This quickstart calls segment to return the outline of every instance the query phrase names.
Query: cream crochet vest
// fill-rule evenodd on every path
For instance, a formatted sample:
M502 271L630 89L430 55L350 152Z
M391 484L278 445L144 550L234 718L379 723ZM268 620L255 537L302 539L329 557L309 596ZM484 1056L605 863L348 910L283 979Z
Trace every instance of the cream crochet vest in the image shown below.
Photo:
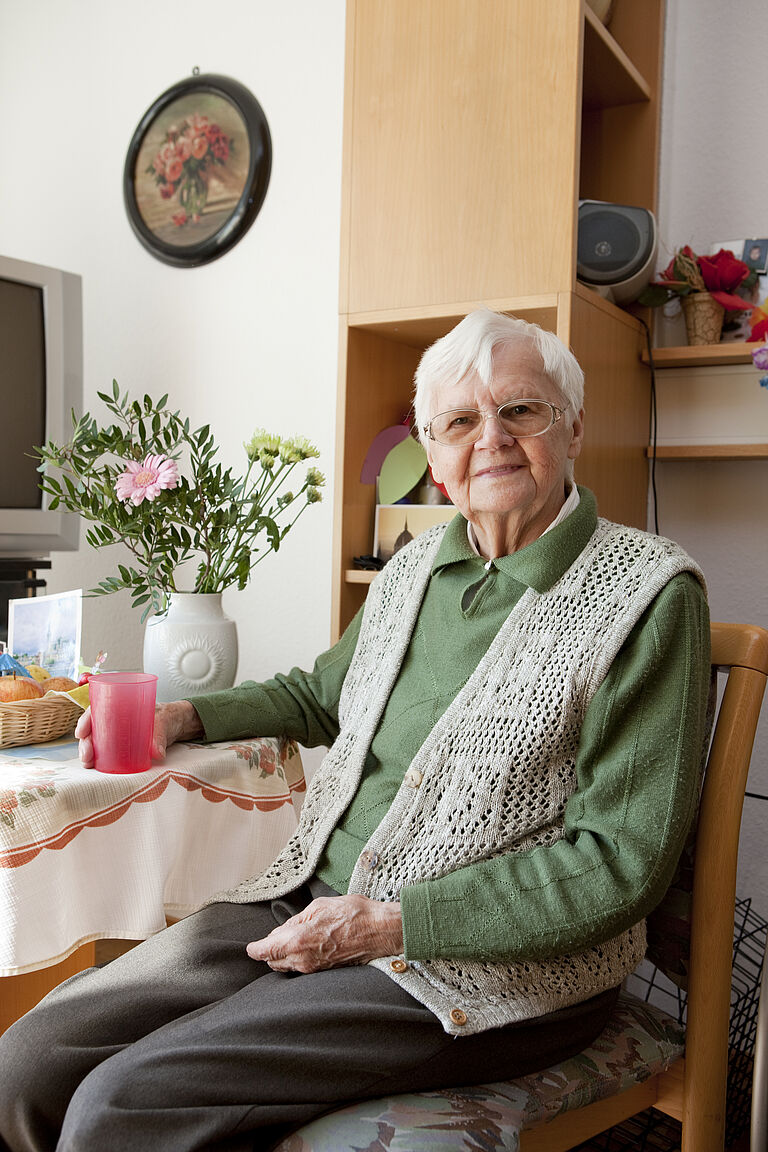
M629 633L656 595L673 576L688 569L704 580L691 559L672 541L601 520L582 553L549 592L526 590L471 676L418 751L389 810L360 855L348 889L381 900L397 899L402 887L481 860L552 843L562 838L564 805L576 787L575 756L585 710ZM266 872L215 898L240 903L274 898L294 889L312 876L327 839L357 790L366 755L406 653L445 525L421 534L389 562L369 590L359 641L343 686L339 710L340 734L311 781L296 833ZM617 985L641 961L646 946L643 921L613 939L575 954L545 960L502 963L459 960L405 961L391 956L371 961L437 1015L447 1032L464 1035L547 1013Z

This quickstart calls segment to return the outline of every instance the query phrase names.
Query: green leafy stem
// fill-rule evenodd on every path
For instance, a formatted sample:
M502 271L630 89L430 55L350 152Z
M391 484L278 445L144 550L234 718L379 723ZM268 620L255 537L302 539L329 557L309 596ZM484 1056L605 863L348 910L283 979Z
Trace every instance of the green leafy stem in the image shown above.
M320 454L304 437L280 438L259 429L245 446L248 462L245 474L239 477L215 459L218 452L209 425L191 431L189 420L167 408L167 394L155 403L149 396L134 401L113 382L112 394L98 393L114 421L101 429L89 412L78 418L72 413L72 440L64 446L49 442L34 452L39 460L40 486L50 499L49 508L63 507L92 523L85 536L91 547L100 548L122 542L133 556L133 564L117 564L117 575L109 576L90 591L94 596L129 589L134 607L143 607L143 617L166 610L169 594L178 591L178 571L185 565L196 565L192 592L216 593L234 585L243 590L255 565L275 550L309 505L322 500L323 473L310 466L294 492L285 486L299 464ZM137 504L118 498L116 484L129 462L143 461L150 454L177 462L179 483Z

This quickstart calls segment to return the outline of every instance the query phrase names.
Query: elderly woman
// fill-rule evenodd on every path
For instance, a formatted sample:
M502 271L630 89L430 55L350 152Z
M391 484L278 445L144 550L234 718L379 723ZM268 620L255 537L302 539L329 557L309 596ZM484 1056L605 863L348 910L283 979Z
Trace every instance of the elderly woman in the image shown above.
M669 883L693 813L704 740L709 661L707 609L701 573L679 547L667 540L597 518L594 497L571 479L583 436L582 372L556 337L521 321L481 310L426 351L417 373L415 414L433 473L460 511L450 524L427 531L395 555L373 583L363 610L313 669L158 708L157 756L174 740L282 734L331 749L311 782L298 830L270 868L105 967L72 978L11 1029L0 1046L0 1132L11 1150L267 1148L292 1128L342 1102L389 1093L505 1078L541 1068L582 1048L602 1029L622 980L644 956L644 920ZM79 727L84 763L92 760L87 714Z

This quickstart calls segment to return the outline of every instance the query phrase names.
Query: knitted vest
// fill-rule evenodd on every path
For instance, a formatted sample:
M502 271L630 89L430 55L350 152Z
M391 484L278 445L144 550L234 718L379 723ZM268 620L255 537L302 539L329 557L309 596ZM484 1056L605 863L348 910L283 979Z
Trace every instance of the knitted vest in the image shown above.
M505 853L551 844L562 838L564 806L576 787L576 751L585 711L631 629L669 579L686 569L704 581L691 559L673 542L600 519L583 552L547 593L527 588L474 671L417 753L389 810L359 856L348 890L382 900L398 899L400 888ZM339 711L340 734L311 780L296 833L265 872L214 899L238 902L272 899L294 889L311 877L329 836L357 790L369 747L407 650L445 525L424 532L394 557L370 587L357 647L342 688ZM448 1033L466 1034L541 1015L616 986L641 961L646 944L643 921L612 939L580 952L539 961L491 962L439 959L421 963L390 957L370 961L436 1014Z

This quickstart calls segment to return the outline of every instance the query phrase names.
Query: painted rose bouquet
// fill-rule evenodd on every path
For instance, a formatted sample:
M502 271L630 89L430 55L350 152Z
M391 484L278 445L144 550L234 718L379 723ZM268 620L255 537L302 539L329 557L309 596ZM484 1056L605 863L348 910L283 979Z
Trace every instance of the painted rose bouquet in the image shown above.
M170 200L178 191L180 208L171 218L174 224L179 227L198 221L207 201L209 171L216 165L225 165L235 142L224 133L217 123L210 123L207 116L192 115L178 127L173 127L166 133L166 139L146 171L153 176L163 199Z
M73 421L73 440L63 447L50 442L37 450L42 476L40 486L51 498L51 508L61 505L93 523L85 538L95 549L122 542L133 555L134 565L118 564L118 575L109 577L90 592L99 595L129 588L135 607L143 607L143 617L166 610L168 594L176 592L179 570L186 564L194 570L193 592L214 594L234 585L243 590L255 565L278 547L306 507L321 500L324 475L311 465L290 490L285 485L300 464L320 454L303 436L282 438L259 429L245 445L247 469L240 478L216 461L217 450L208 425L192 431L188 420L167 408L167 395L155 403L149 396L133 401L113 382L112 395L97 393L115 420L103 429L89 413ZM52 464L61 474L52 475Z
M677 251L667 267L660 275L659 280L652 282L639 297L639 303L652 307L664 305L671 299L680 298L696 292L708 292L726 311L749 311L754 306L735 291L740 287L750 288L755 283L756 275L745 262L735 257L732 251L723 248L711 256L698 256L687 245Z

